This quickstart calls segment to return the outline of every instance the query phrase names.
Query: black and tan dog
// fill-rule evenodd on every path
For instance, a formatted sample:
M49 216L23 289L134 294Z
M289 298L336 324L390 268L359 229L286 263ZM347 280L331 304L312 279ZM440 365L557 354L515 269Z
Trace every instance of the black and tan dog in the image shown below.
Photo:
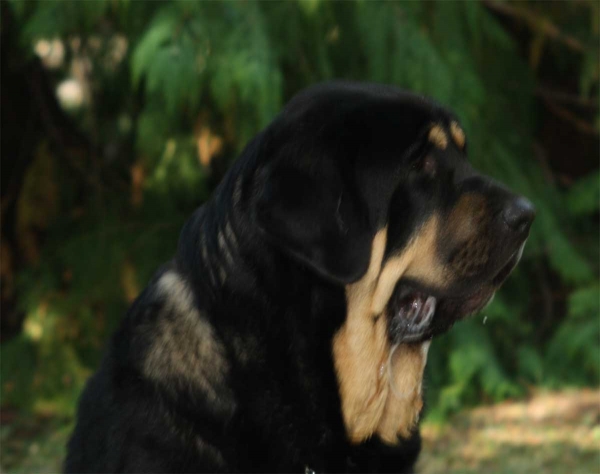
M70 472L333 471L411 471L421 446L416 425L422 406L421 382L430 339L485 305L519 260L534 214L532 204L472 169L466 158L466 137L455 116L429 100L387 86L335 83L314 87L296 96L270 126L260 133L246 148L207 204L198 209L183 228L175 258L159 271L129 311L111 342L100 370L91 379L81 399L76 429L69 445L66 470Z

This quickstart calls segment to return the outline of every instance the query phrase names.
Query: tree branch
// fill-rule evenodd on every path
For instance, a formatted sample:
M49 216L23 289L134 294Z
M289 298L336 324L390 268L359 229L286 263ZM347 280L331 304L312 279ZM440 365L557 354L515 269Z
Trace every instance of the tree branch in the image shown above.
M554 24L546 18L539 17L530 11L519 7L515 7L506 3L501 3L495 0L480 0L487 8L503 15L508 16L527 25L528 28L536 32L544 34L550 38L563 44L573 51L580 53L584 53L588 51L588 47L574 37L563 32Z
M550 111L559 117L568 122L572 125L578 130L583 133L593 135L599 135L600 131L596 128L584 120L577 116L567 109L563 107L558 105L550 100L544 99L543 101Z
M558 90L543 86L539 86L535 91L536 95L546 99L579 107L583 107L595 110L599 108L599 97L586 98L571 94Z

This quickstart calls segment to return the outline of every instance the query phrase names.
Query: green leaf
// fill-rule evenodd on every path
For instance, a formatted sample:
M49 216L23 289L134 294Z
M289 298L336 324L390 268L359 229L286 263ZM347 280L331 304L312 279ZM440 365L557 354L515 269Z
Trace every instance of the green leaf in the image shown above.
M517 355L519 374L533 383L540 384L544 382L544 363L542 358L538 351L532 347L528 346L520 346L517 351Z
M579 180L573 186L569 191L567 197L567 203L571 212L577 215L581 215L596 212L600 209L600 171L596 171Z
M589 286L579 289L571 294L568 301L568 314L570 317L579 319L587 317L592 319L600 316L600 282L596 282Z
M156 52L163 46L169 43L176 29L179 19L177 10L171 7L167 7L158 12L147 31L136 46L133 53L131 62L132 78L134 85L138 86L142 76L148 72L155 58Z

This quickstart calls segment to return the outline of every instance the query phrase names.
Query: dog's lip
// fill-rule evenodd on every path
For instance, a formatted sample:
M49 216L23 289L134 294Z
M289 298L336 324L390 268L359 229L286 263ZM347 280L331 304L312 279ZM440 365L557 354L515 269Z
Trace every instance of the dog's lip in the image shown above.
M520 260L524 250L525 242L523 242L515 252L513 252L506 262L492 279L491 283L494 288L500 286L509 275L516 266Z
M497 289L501 286L517 265L522 255L524 243L512 254L491 279L486 280L467 293L459 296L453 297L439 297L440 305L438 306L445 307L447 302L449 306L460 304L465 308L458 318L464 318L479 311L489 304L493 298Z
M525 241L510 256L491 279L483 281L481 284L472 289L469 293L455 297L442 297L438 298L440 304L438 306L443 310L445 306L461 305L463 309L459 315L459 319L464 318L481 310L491 302L497 290L511 273L519 262L524 249Z

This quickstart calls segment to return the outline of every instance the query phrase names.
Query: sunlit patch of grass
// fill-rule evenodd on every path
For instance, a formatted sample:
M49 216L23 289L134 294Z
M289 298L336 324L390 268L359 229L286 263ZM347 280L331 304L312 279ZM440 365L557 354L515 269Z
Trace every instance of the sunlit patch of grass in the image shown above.
M600 472L600 392L592 390L539 394L524 402L507 402L487 407L482 407L459 414L442 426L427 424L423 427L423 451L419 465L421 473L453 472L534 473L593 473Z
M66 451L66 445L74 424L68 420L48 417L30 417L3 412L2 417L2 425L0 429L0 449L1 471L13 473L56 473L62 471L62 465Z

